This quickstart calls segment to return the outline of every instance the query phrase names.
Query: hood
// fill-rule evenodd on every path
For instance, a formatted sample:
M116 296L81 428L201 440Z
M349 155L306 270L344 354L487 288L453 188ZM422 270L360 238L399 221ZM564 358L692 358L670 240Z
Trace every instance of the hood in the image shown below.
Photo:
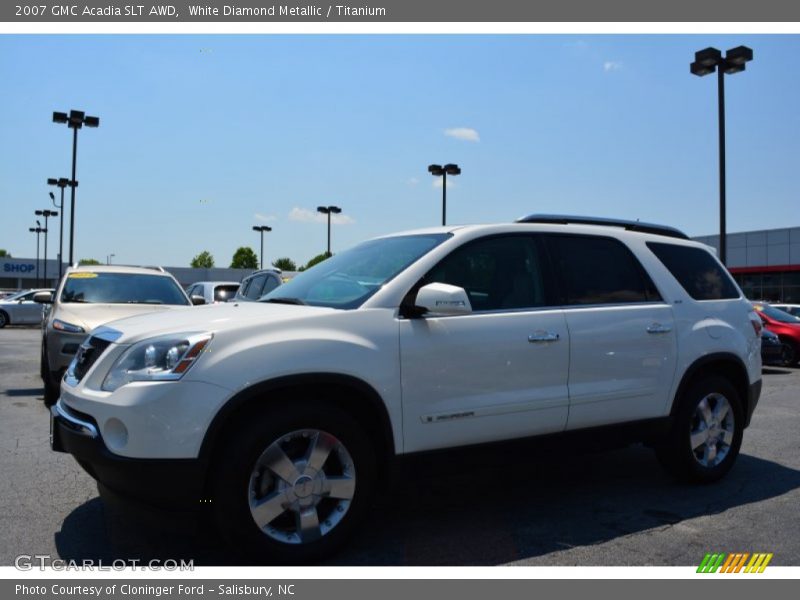
M150 304L113 304L91 303L61 303L53 317L82 327L88 332L101 325L135 315L151 314L169 311L192 310L191 306Z
M130 343L156 336L177 333L202 332L217 332L240 329L246 329L275 322L308 317L335 312L336 309L303 305L290 305L254 302L237 302L189 307L179 310L130 317L105 324L110 328L120 331L123 335L117 342L122 343Z

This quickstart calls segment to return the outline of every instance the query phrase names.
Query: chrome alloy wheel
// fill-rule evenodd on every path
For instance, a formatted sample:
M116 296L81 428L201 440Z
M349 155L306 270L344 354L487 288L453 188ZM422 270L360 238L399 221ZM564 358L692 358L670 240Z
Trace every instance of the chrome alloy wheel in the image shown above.
M250 512L255 522L264 534L277 541L289 544L307 544L323 537L337 526L348 511L355 492L356 474L353 459L341 441L329 433L314 429L301 429L284 435L268 446L255 463L248 486Z
M698 463L704 467L711 468L720 464L728 454L734 438L735 426L734 414L731 406L726 397L718 393L711 393L706 396L698 403L691 421L690 432L690 443L693 454Z

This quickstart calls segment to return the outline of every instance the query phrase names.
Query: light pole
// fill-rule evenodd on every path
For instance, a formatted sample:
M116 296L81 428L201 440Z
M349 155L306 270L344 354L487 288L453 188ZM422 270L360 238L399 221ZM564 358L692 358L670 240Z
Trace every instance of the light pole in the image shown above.
M448 174L455 176L461 174L461 170L457 164L446 164L443 166L436 164L432 164L428 166L428 171L434 176L442 176L443 189L442 200L442 226L446 226L446 182Z
M116 254L112 253L108 255L107 256L107 265L111 265L112 263L112 259L116 256L114 255Z
M37 237L36 244L37 242L36 259L36 287L39 288L39 264L40 258L39 253L40 241L39 237L42 232L46 232L46 229L41 228L41 224L37 219L37 227L33 228L29 228L30 232L36 233Z
M58 186L61 191L61 200L60 204L56 204L54 195L51 191L49 194L54 206L59 209L61 213L60 218L59 249L58 259L59 267L59 280L61 279L63 266L63 244L64 194L64 189L68 186L77 188L78 182L65 178L61 178L57 179L53 178L48 178L47 181L48 185Z
M48 209L43 210L36 210L35 213L38 216L44 216L45 220L45 226L43 231L45 235L44 242L44 269L43 280L47 288L47 262L48 222L48 218L58 216L58 211L52 211Z
M77 135L78 137L78 130L85 126L95 128L99 126L99 117L87 116L81 111L71 110L69 114L61 112L53 112L52 119L54 123L66 123L73 131L72 173L71 181L76 182ZM74 238L75 204L75 191L77 184L71 187L70 226L70 237L69 264L73 264Z
M716 70L718 74L718 108L719 130L719 183L720 199L719 204L720 234L719 257L721 262L726 266L726 168L725 145L725 111L724 88L724 75L737 73L745 70L745 63L753 60L753 50L745 46L740 46L727 51L724 58L718 49L710 47L695 53L695 61L690 64L690 73L701 77L712 73Z
M331 205L329 206L318 206L316 211L327 215L327 247L326 256L328 257L332 256L331 251L331 214L339 214L343 211L341 208L336 206Z
M264 238L264 231L268 232L272 231L272 227L263 225L265 226L252 226L252 230L260 232L261 243L260 248L260 269L264 270L263 269L263 264L264 248L263 244Z

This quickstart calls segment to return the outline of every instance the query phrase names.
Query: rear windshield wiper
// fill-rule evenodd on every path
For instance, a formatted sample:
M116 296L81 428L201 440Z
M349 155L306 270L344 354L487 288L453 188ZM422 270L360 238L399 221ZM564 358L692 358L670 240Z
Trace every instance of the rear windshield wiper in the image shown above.
M263 300L260 302L273 303L283 304L298 305L306 305L307 303L299 298L285 297L276 297Z

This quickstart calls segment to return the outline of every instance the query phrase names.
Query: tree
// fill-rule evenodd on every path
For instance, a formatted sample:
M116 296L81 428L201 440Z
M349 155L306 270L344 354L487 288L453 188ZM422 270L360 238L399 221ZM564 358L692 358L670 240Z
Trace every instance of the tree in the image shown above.
M329 258L331 256L326 251L310 259L306 265L305 264L305 269L309 269L317 264L318 264Z
M98 260L90 258L83 258L85 259L80 259L78 264L81 265L91 266L92 265L99 265L101 264Z
M5 258L12 258L11 254L9 253L4 249L0 248L0 257Z
M253 269L257 269L259 264L257 256L253 249L249 247L239 247L234 254L231 263L230 268Z
M204 250L192 259L190 265L193 268L213 268L215 263L213 256L209 252Z
M297 267L295 262L291 259L287 257L282 257L273 261L272 265L277 268L283 271L297 271Z

